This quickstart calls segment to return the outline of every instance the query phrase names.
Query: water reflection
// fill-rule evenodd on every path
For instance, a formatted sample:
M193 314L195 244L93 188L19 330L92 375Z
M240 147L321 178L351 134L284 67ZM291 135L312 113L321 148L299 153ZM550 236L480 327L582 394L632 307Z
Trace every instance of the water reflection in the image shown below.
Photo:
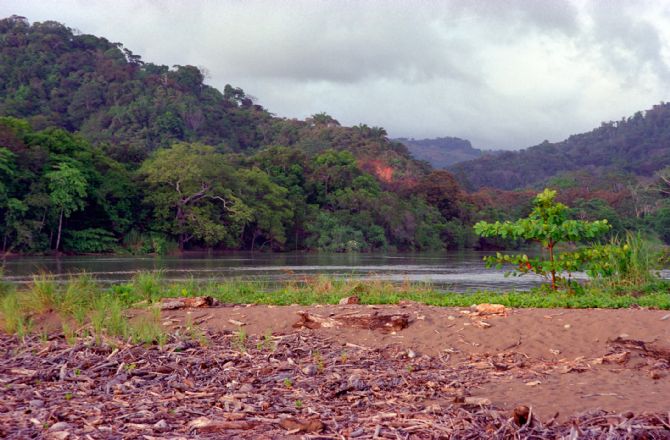
M505 277L502 270L486 269L482 260L485 252L468 251L433 254L322 254L300 253L275 254L255 253L192 253L176 257L94 256L54 257L26 257L6 259L4 269L4 277L8 282L21 283L29 282L33 274L40 272L52 273L58 280L65 280L71 274L85 271L104 283L117 283L126 281L139 271L161 271L167 280L193 279L199 281L236 279L248 279L276 282L288 280L299 280L321 274L335 277L368 280L386 280L396 282L426 282L441 290L449 290L463 292L480 289L507 290L513 289L525 290L543 281L540 277L529 275L521 277Z

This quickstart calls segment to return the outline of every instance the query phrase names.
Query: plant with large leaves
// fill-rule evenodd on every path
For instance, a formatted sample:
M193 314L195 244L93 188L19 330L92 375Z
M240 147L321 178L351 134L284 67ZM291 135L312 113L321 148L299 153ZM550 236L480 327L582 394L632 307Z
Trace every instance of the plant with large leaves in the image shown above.
M504 255L500 253L485 258L488 267L494 266L501 267L505 264L511 264L517 267L515 273L535 273L550 279L552 289L556 290L561 273L579 270L587 263L583 258L577 258L574 253L567 252L557 256L556 247L559 243L570 242L574 243L592 240L609 231L610 226L606 220L589 221L575 220L569 218L570 209L565 205L555 201L556 191L546 189L534 198L534 207L528 217L512 222L508 221L491 223L483 221L477 223L474 227L476 233L483 237L500 237L504 239L521 239L539 242L548 253L548 258L539 257L529 258L526 254Z

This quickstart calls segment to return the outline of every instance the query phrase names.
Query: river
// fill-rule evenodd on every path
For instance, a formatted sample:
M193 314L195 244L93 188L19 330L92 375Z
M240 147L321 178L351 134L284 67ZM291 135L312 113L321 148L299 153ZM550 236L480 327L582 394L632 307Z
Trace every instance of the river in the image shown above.
M532 275L520 277L505 277L503 270L487 269L482 261L485 252L465 251L460 252L393 254L254 253L247 252L227 253L190 253L180 256L155 257L147 256L84 256L46 257L22 257L6 259L4 265L4 280L13 283L29 283L35 273L46 272L52 274L57 281L64 281L72 274L86 272L102 283L120 283L128 280L139 271L161 271L165 280L172 281L191 279L199 281L235 279L258 280L272 283L322 274L340 278L370 279L403 282L431 283L436 289L463 292L481 289L500 290L526 290L542 282L542 278Z

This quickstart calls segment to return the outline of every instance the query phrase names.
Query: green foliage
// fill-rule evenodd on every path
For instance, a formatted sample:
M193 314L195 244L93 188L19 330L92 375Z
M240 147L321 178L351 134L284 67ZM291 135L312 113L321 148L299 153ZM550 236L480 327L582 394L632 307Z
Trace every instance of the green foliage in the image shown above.
M25 297L25 301L29 309L39 313L44 313L56 310L61 301L57 290L57 286L52 276L45 273L33 276L33 280Z
M68 231L64 239L64 249L78 254L87 253L100 253L113 252L117 247L117 240L112 233L104 229L98 228L89 228L78 231Z
M3 327L4 331L11 334L15 333L24 332L28 324L29 319L19 299L19 295L13 293L3 295L0 299L0 312L2 319Z
M307 241L308 246L331 252L351 252L360 251L366 243L362 232L346 225L341 224L335 216L326 212L323 212L318 215L316 222L309 224L307 230L311 233L311 237Z
M142 299L148 303L150 303L154 300L161 288L162 282L162 272L139 272L132 278L132 285L137 295L139 295Z
M651 225L653 229L658 235L661 240L666 244L670 244L670 205L666 203L666 204L651 216L650 221Z
M81 171L66 163L61 163L56 165L53 171L46 173L45 177L47 178L51 201L67 218L75 211L82 209L84 205L84 199L86 195L86 190L87 182Z
M488 267L495 265L501 267L505 264L517 266L516 272L522 274L532 272L550 279L552 288L556 289L561 273L579 270L584 264L584 258L576 258L574 253L565 253L555 256L555 247L560 243L592 240L611 229L606 219L592 222L568 219L569 212L568 207L555 201L556 192L546 189L535 197L533 209L528 217L514 222L507 221L503 222L498 221L492 224L483 221L475 224L474 229L480 235L485 237L498 236L504 238L521 239L539 242L548 252L548 260L541 257L531 258L524 254L512 255L505 255L498 253L493 257L484 257Z
M211 245L224 241L229 233L226 223L250 218L250 212L231 192L232 172L223 155L217 153L213 147L195 144L180 143L158 151L141 166L140 172L150 189L146 197L148 203L154 205L155 215L165 231L179 236L179 243L182 250L187 242L195 238Z
M594 279L596 284L608 287L629 287L642 286L660 279L654 271L660 268L661 262L661 253L650 242L646 240L638 233L628 232L624 239L614 238L608 244L595 246L575 252L575 258L583 260L587 274Z
M163 256L172 254L178 252L178 243L164 234L158 233L141 233L136 230L132 230L124 236L123 243L126 250L133 254L137 255L150 254L154 253Z

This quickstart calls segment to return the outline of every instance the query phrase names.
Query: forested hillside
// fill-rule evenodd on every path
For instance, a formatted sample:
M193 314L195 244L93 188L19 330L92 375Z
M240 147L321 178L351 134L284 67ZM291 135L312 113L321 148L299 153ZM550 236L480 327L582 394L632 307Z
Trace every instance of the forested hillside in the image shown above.
M270 145L294 146L312 154L331 148L351 150L363 165L391 180L385 164L393 162L395 179L424 173L425 169L411 161L404 145L389 142L383 129L364 125L343 129L336 120L324 113L302 121L274 117L239 88L227 84L222 92L204 83L205 77L198 67L177 65L171 67L145 62L122 45L96 36L76 34L64 25L52 21L30 24L22 16L0 20L0 115L24 118L37 130L54 126L77 132L117 160L127 163L139 163L158 147L166 147L175 142L198 142L215 146L219 152L246 152Z
M319 249L334 251L387 249L420 250L462 245L464 195L449 172L433 173L427 164L413 160L404 145L389 140L383 128L366 126L344 127L324 112L303 120L276 118L238 88L227 85L222 92L205 84L201 70L192 66L163 66L145 62L120 44L90 35L81 35L56 22L30 23L21 16L0 20L0 205L2 248L5 252L105 252L122 248L134 252L165 252L171 248L268 249L276 250Z
M662 103L645 112L638 112L631 117L615 122L604 123L598 128L583 134L573 135L561 142L553 143L546 142L520 151L511 151L493 155L486 155L474 160L457 164L450 168L470 189L485 187L508 189L522 188L532 186L560 173L590 168L597 173L605 173L609 171L620 171L639 176L651 176L654 172L662 169L670 164L670 104Z
M413 158L404 144L389 139L383 128L361 125L346 127L324 112L302 120L275 117L240 89L227 84L222 92L206 84L201 69L191 66L163 66L145 62L121 45L92 35L81 35L56 22L32 23L18 16L0 20L0 242L3 253L90 252L164 253L193 249L369 251L380 250L436 250L446 248L512 246L516 243L476 238L470 226L479 220L503 220L523 216L533 191L479 191L467 194L449 171L432 169L428 163ZM518 153L505 153L494 161L486 156L454 167L475 189L485 185L510 188L542 182L561 189L573 206L576 218L608 218L618 233L627 228L653 230L670 242L670 208L666 202L667 187L639 184L634 175L609 170L608 166L647 175L667 163L667 106L663 105L645 113L554 145L543 145ZM463 154L477 152L467 141L452 139L447 142ZM581 174L579 167L590 164L596 169Z
M405 145L413 156L418 159L426 161L436 168L446 168L451 165L480 157L483 151L472 147L470 141L454 137L440 137L432 139L415 139L399 138L395 140Z

